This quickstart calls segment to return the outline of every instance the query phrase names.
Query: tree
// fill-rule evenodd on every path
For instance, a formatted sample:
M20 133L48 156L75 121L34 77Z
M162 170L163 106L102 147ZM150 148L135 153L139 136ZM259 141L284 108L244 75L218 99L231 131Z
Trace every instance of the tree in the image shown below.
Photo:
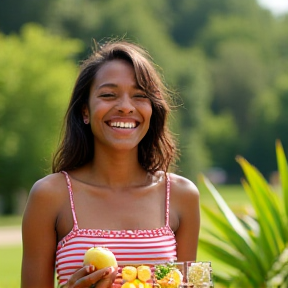
M232 126L226 125L226 137L222 138L220 134L216 135L215 131L219 131L217 121L212 122L209 130L211 134L207 133L207 144L211 153L213 163L219 165L230 173L228 178L230 182L237 182L242 172L233 160L239 154L250 158L254 164L260 167L266 177L277 167L273 157L272 143L276 138L284 139L283 133L278 133L276 137L274 132L277 125L275 116L279 102L280 93L273 88L276 78L283 73L282 68L285 62L279 61L285 54L283 53L286 43L283 39L284 20L278 21L270 14L251 3L244 1L236 3L232 0L229 10L217 11L209 17L208 21L201 31L195 44L204 50L207 56L212 80L212 103L211 108L215 118L225 119L229 115ZM228 134L235 136L227 139ZM238 11L234 9L239 4ZM222 153L225 146L226 153ZM262 155L266 155L265 160Z
M36 0L24 0L26 1L18 0L1 0L0 9L0 29L3 33L7 34L19 32L22 26L23 25L28 22L36 22L42 24L44 23L45 15L48 9L52 2L57 0L40 1Z
M0 132L0 194L4 204L4 213L11 213L13 209L13 198L19 190L23 189L27 190L31 187L32 183L44 175L50 164L52 150L55 146L58 139L61 121L76 73L76 66L74 62L74 57L81 50L81 41L61 38L50 34L38 25L25 25L19 35L0 36L1 53L0 58L0 121L1 125Z
M180 96L183 102L178 108L174 118L176 124L174 128L177 134L180 144L181 157L179 163L181 173L187 177L195 181L199 172L204 170L211 165L211 156L206 145L206 127L211 116L209 112L209 107L211 99L210 80L207 70L207 64L205 56L199 49L182 49L181 57L178 54L178 64L174 72L174 79Z

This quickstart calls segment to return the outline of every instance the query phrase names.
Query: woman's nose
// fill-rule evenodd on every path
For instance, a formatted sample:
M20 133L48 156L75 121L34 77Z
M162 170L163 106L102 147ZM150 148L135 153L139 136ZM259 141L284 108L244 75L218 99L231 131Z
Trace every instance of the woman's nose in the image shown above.
M126 114L133 113L133 112L135 109L134 104L133 106L132 100L128 95L124 95L120 97L119 96L119 101L118 101L116 109L120 112Z

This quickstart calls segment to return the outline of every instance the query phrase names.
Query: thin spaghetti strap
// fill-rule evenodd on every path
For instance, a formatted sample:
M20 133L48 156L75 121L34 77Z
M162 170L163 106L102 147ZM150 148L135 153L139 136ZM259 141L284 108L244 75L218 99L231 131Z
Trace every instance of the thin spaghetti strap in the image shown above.
M169 226L169 214L170 198L170 177L168 172L166 175L166 208L165 221L165 225L168 226Z
M78 230L78 226L77 217L76 217L74 201L73 196L73 192L71 183L68 173L65 171L61 171L65 176L69 193L70 201L71 208L73 217L74 225L73 229L76 230L74 229Z

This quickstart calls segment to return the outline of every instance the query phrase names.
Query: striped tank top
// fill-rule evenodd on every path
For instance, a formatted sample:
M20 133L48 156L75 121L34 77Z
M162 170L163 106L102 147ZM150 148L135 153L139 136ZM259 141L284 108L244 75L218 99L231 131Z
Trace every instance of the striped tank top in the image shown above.
M70 180L68 174L63 171L66 178L69 193L72 212L74 223L73 229L58 243L56 253L56 272L59 285L64 285L75 271L82 267L85 252L90 248L100 246L109 248L115 255L118 265L131 264L154 264L167 262L176 260L176 241L174 233L169 225L169 207L170 185L169 175L167 173L166 192L166 205L165 226L160 228L148 230L113 230L91 229L79 229L74 206L73 192Z

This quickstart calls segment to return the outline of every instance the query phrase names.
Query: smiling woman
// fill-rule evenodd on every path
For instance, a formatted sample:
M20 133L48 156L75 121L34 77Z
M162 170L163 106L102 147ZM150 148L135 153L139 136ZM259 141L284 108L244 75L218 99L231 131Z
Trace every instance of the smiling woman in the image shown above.
M94 137L90 128L91 123L83 113L83 109L87 115L88 107L91 109L96 106L88 106L88 102L106 99L106 103L117 98L117 106L124 104L120 109L123 115L127 114L127 110L133 109L129 102L121 101L126 98L118 96L127 89L130 89L129 96L142 103L150 102L153 112L150 120L151 124L147 133L139 144L138 155L142 165L147 169L153 172L162 169L167 170L169 165L174 162L176 153L176 148L169 129L165 126L170 109L168 103L170 96L167 89L162 82L153 64L149 59L149 55L142 48L130 43L126 43L113 42L103 47L84 62L82 68L82 72L78 77L67 113L66 118L66 134L54 160L54 165L53 170L56 172L73 169L90 161L93 156L94 146L94 141L90 141ZM127 75L132 83L124 83L119 85ZM123 67L127 67L125 71L126 75L122 75L124 72ZM72 125L79 128L73 130ZM83 144L82 138L86 140ZM95 98L95 93L98 94Z
M60 286L81 288L88 287L110 288L117 274L114 267L110 267L97 270L93 265L83 265L84 253L91 247L107 247L113 252L119 265L128 264L136 265L143 263L152 265L172 261L195 261L198 243L199 225L199 194L197 188L190 180L170 172L169 167L175 163L178 151L167 123L170 110L169 103L170 95L147 52L137 45L123 41L112 41L99 48L83 63L72 94L65 118L62 141L55 155L52 168L53 173L36 182L31 190L23 219L23 239L22 288L54 288L54 275L55 267Z
M152 108L151 101L146 94L138 85L133 67L127 60L115 59L104 64L98 72L95 80L92 86L88 104L84 104L83 112L84 124L90 123L91 129L94 136L95 153L103 150L99 147L104 144L108 149L109 145L113 145L113 151L105 149L109 155L120 150L124 153L127 151L131 153L130 149L135 149L136 156L138 153L138 145L147 133L149 129L150 121L152 113ZM97 159L100 156L95 155Z

